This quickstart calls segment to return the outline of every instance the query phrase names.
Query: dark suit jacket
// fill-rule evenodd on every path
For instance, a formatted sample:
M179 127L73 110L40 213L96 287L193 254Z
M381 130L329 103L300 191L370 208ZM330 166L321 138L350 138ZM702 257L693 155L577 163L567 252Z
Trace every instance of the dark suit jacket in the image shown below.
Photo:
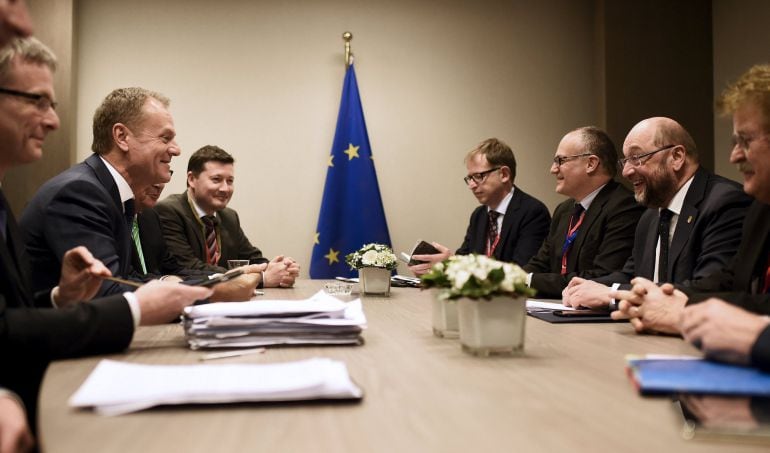
M576 201L572 199L567 200L559 205L554 212L549 234L538 252L523 269L527 272L532 272L531 286L537 290L537 297L560 298L562 291L572 277L593 278L604 276L621 268L631 254L636 226L645 208L635 202L633 193L617 182L611 180L597 194L586 213L567 259L567 275L561 275L562 249Z
M749 209L744 222L742 238L738 251L728 267L720 270L705 278L688 288L680 287L689 297L688 303L697 303L712 297L718 297L755 313L770 314L770 295L761 294L764 285L770 252L770 206L755 200Z
M500 241L494 252L494 257L499 260L525 265L538 250L547 234L550 222L550 215L547 208L543 203L516 187L503 219L502 227L500 233ZM470 218L470 223L463 243L456 253L461 255L474 253L479 254L486 254L488 223L488 206L482 205L475 209Z
M751 200L737 183L716 175L701 167L697 171L686 195L669 250L668 273L670 282L687 286L725 267L736 253L740 241L742 223ZM649 208L642 216L636 230L633 252L621 271L594 280L605 284L628 283L635 275L654 280L655 255L659 214L657 208Z
M164 238L171 253L185 269L200 269L218 272L226 271L228 259L246 259L261 262L268 262L263 257L261 251L251 244L241 228L238 213L228 207L216 213L220 221L218 228L221 255L217 266L207 264L205 260L205 244L204 231L196 213L190 205L187 198L187 193L171 195L157 204L155 208L160 217Z
M34 291L51 288L57 284L60 274L62 256L67 250L80 245L86 246L93 255L104 263L115 276L136 277L131 262L133 243L124 214L117 185L101 159L95 153L82 162L61 173L44 184L34 196L22 215L20 224L26 235L26 246L34 270L32 283ZM98 295L122 293L130 288L111 282L105 281Z
M39 292L35 301L29 281L30 269L22 239L13 216L9 211L7 243L0 240L0 364L0 385L17 393L25 403L31 426L35 427L37 395L44 371L50 360L84 355L110 353L125 349L130 343L133 333L133 321L128 304L122 296L113 296L75 305L65 309L53 309L50 304L50 291ZM0 203L8 205L0 192ZM36 304L49 308L35 308Z

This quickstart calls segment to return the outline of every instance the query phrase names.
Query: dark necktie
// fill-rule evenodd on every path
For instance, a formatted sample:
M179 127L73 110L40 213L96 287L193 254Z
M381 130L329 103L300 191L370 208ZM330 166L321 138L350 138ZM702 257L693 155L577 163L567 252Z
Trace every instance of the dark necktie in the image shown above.
M218 223L218 219L212 215L206 215L201 218L204 225L204 233L206 241L206 262L211 265L216 265L219 260L220 255L218 247L217 238L216 227Z
M567 271L567 258L573 244L577 236L580 225L581 226L585 216L585 210L580 203L576 203L573 213L570 219L566 236L562 251L561 270L561 275L566 275Z
M124 202L124 213L127 227L131 232L134 219L136 213L135 208L135 203L134 199L129 199Z
M671 219L674 212L664 208L660 213L659 222L659 227L658 231L660 244L660 250L658 266L658 283L664 283L669 281L668 271L669 237Z
M494 251L499 241L499 233L497 221L501 214L498 212L491 209L488 213L488 230L487 247L487 251L486 256L491 257L494 253Z
M4 198L0 194L0 233L4 242L8 241L7 240L7 225L8 215L7 206L5 205Z
M770 256L768 257L767 266L764 275L764 280L763 284L762 293L766 294L770 293Z

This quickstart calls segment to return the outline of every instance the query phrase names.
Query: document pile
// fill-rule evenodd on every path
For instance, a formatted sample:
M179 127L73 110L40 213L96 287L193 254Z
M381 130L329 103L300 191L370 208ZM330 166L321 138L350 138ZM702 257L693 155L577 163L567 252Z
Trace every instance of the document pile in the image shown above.
M360 298L347 303L320 291L306 300L262 300L246 302L218 303L187 307L184 312L183 324L188 343L192 349L207 348L229 348L305 344L329 344L333 345L350 344L358 345L364 343L361 335L362 329L367 326Z
M103 359L69 401L69 406L81 408L91 407L101 415L120 415L162 405L193 404L213 404L237 402L254 402L332 399L361 399L363 394L361 389L351 381L345 363L330 359L316 358L302 361L274 364L188 365L151 365L133 364Z

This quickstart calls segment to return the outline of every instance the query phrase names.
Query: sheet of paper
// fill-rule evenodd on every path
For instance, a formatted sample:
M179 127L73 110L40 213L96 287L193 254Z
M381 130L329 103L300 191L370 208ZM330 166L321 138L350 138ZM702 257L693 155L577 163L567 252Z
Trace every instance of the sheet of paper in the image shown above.
M293 314L314 313L325 313L330 317L342 317L348 304L320 290L319 292L307 299L299 300L263 300L240 302L225 302L185 307L185 315L191 318L222 316L262 316L279 315L284 316Z
M69 401L71 407L92 407L102 415L118 415L159 405L172 404L245 402L362 398L362 391L351 381L344 363L323 357L294 362L271 364L164 365L145 365L106 360L101 361Z
M576 309L573 307L566 307L560 302L554 300L554 302L548 302L540 300L528 299L526 303L526 307L529 311L529 309L558 310L569 311L573 311Z

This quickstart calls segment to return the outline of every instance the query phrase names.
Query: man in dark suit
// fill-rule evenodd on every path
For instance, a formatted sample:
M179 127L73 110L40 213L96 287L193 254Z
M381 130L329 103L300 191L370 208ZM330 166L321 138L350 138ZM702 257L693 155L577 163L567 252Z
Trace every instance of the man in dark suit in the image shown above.
M159 282L149 283L135 292L79 303L94 296L100 287L101 277L110 275L110 271L82 246L63 253L60 269L56 269L57 278L50 287L36 293L32 291L30 281L33 271L25 252L24 241L6 201L0 190L0 311L0 387L8 388L20 396L26 407L30 422L34 426L39 385L48 362L54 359L120 351L128 346L136 326L166 322L179 315L184 306L210 295L210 289ZM53 70L57 61L49 49L33 38L13 41L0 52L0 134L0 179L13 167L38 160L42 154L42 145L47 133L59 128L59 120L54 110Z
M751 200L736 183L715 175L700 166L694 140L680 124L669 118L656 117L644 120L632 128L624 143L623 175L633 183L636 201L650 208L642 215L636 230L633 252L621 271L592 280L573 278L563 293L563 303L568 306L607 307L613 304L610 285L628 284L634 276L641 276L660 283L670 282L687 286L726 266L737 250L740 240L742 223Z
M529 286L536 289L538 297L560 298L562 291L572 277L592 278L601 277L621 268L631 254L635 229L644 208L635 202L632 192L614 180L617 170L617 152L609 136L603 131L595 127L583 127L566 134L559 144L550 170L557 180L556 192L571 197L555 209L549 234L538 252L523 269L529 273Z
M237 212L227 206L234 192L234 157L219 147L208 145L196 151L190 158L187 171L187 190L181 194L171 195L159 203L155 208L160 217L165 241L171 253L182 266L188 269L198 269L222 272L227 269L228 260L248 260L253 263L269 263L262 274L260 285L268 287L291 287L299 273L299 266L293 259L279 255L270 262L262 256L262 252L250 243L242 229Z
M509 146L496 138L491 138L482 142L467 154L465 160L468 173L464 180L477 199L482 205L474 210L463 242L456 254L482 254L504 261L525 265L539 249L548 232L550 221L550 215L544 204L515 186L516 164L514 154ZM446 247L437 243L432 244L441 253L426 255L415 255L411 258L424 263L409 266L410 270L417 276L424 274L436 263L447 259L453 253Z
M756 65L723 92L718 105L723 114L732 114L734 143L730 158L731 163L736 164L744 179L743 190L756 198L746 217L740 247L730 266L715 273L695 287L675 289L671 284L658 288L646 279L635 279L632 291L618 291L617 297L621 299L619 310L613 317L629 317L637 332L660 332L680 334L703 349L708 356L721 360L754 365L770 370L770 319L765 315L770 315L770 190L770 65ZM715 293L710 291L731 291Z

